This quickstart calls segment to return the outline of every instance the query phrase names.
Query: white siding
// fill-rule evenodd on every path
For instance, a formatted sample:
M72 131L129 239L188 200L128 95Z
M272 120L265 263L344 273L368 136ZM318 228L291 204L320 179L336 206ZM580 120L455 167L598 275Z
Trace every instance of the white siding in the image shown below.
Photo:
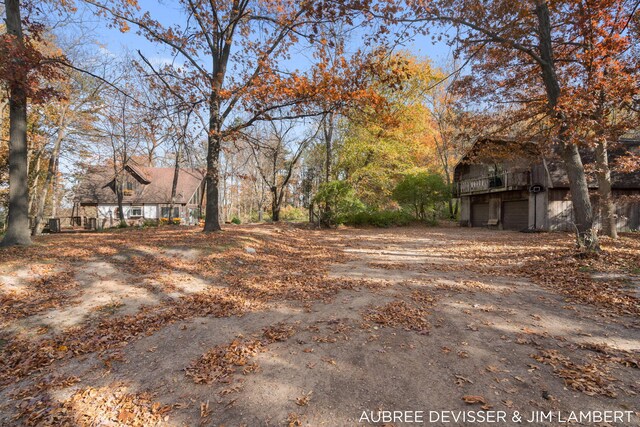
M555 190L553 189L549 191L549 203L548 207L549 223L549 230L554 231L575 231L573 209L568 190ZM633 198L634 191L625 192L618 190L614 190L614 199L616 203L617 229L622 232L637 230L640 226L640 203ZM599 207L596 195L593 191L591 201L594 212L594 226L600 229ZM625 195L633 197L624 199Z
M158 217L158 209L156 205L145 205L144 208L144 217L150 219L157 219Z
M547 214L549 210L548 205L548 198L549 190L537 193L530 193L529 198L529 226L532 230L534 227L538 230L545 230L549 229L549 218Z

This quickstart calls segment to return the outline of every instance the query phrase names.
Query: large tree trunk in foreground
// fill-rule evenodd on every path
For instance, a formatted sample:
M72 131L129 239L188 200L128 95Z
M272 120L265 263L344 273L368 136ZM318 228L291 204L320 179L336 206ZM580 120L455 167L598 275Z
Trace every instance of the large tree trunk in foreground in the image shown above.
M551 30L550 14L547 2L538 0L535 11L538 21L539 52L541 60L539 64L541 69L547 97L550 115L560 121L560 128L558 138L561 145L561 154L568 176L576 229L578 247L588 251L599 251L598 239L593 230L593 216L588 187L581 156L576 145L568 141L568 129L562 113L556 110L561 94L561 90L555 67Z
M10 88L10 118L9 165L9 180L10 184L9 195L8 230L2 241L2 246L19 245L31 245L28 204L29 203L28 186L27 123L27 107L26 76L22 76L22 81L14 81ZM23 43L23 38L19 5L19 0L6 0L5 4L7 33L15 37L14 43L21 47ZM6 58L2 60L18 60Z
M617 223L615 215L615 206L612 195L612 187L611 174L608 161L607 141L605 140L597 144L595 152L596 156L596 162L599 199L600 216L603 234L615 239L618 237L617 232Z
M598 245L593 226L593 214L585 172L577 145L570 143L566 143L562 149L562 156L568 176L576 229L578 240L578 245L582 248L589 250L598 250Z

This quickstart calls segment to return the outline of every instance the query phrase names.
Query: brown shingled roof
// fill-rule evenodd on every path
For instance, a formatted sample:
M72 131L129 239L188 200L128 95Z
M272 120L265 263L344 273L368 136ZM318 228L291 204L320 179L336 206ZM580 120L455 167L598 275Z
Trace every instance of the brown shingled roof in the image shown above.
M128 204L165 204L170 203L172 185L174 174L174 168L144 167L136 165L127 165L127 172L140 183L135 189L133 194L125 197L124 202ZM114 173L112 168L105 166L90 166L86 174L76 189L76 201L82 204L117 203L116 193L113 189ZM180 169L176 192L175 203L187 204L204 179L204 171L196 169Z
M490 159L492 148L504 146L511 150L513 157L521 157L530 160L532 164L545 160L552 187L561 188L570 186L564 164L559 157L557 146L551 146L551 154L532 156L535 151L531 147L535 146L535 142L525 141L520 141L510 138L479 138L455 167L455 179L459 179L459 166L466 164L480 164L491 163L498 160ZM640 189L640 171L621 173L614 169L612 171L612 183L614 189ZM624 138L616 143L610 144L609 151L609 160L611 165L615 164L617 158L629 152L640 152L640 140ZM594 159L594 151L587 148L581 148L580 153L587 170L593 167ZM597 183L594 174L587 174L589 188L597 188Z

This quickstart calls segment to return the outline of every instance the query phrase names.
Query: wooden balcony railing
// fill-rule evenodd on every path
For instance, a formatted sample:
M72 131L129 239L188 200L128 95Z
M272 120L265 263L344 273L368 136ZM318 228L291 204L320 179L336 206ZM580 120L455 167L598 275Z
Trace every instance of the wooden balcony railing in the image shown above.
M458 195L510 190L510 189L527 188L530 184L530 171L524 171L520 172L505 172L494 175L458 181L457 186L457 191Z

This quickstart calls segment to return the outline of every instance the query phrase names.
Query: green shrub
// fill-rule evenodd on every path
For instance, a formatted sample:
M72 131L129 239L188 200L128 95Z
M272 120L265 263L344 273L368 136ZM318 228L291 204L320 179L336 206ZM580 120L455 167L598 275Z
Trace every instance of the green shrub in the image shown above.
M238 225L242 224L241 223L241 220L236 216L235 216L231 219L231 223Z
M258 211L252 211L248 219L248 222L254 223L263 222L267 222L271 221L271 212L267 210L263 211L261 220L260 220Z
M170 222L169 219L170 218L162 217L159 222L162 225L180 225L182 221L182 219L180 218L172 218Z
M309 216L308 210L304 208L291 206L286 206L280 209L280 219L283 221L292 221L296 222L308 220Z
M404 210L398 210L396 211L362 211L340 218L340 223L356 226L372 226L384 228L395 226L405 226L416 220L413 216Z
M159 223L160 222L156 219L144 219L143 223L142 224L143 227L158 227Z
M365 211L365 206L356 195L354 189L346 182L337 180L321 184L314 199L314 203L317 204L321 211L321 221L326 225L341 224L341 219Z
M411 210L417 219L435 221L445 202L449 200L451 196L449 187L440 175L426 172L420 172L413 174L406 174L393 191L393 198L401 205L406 208Z

